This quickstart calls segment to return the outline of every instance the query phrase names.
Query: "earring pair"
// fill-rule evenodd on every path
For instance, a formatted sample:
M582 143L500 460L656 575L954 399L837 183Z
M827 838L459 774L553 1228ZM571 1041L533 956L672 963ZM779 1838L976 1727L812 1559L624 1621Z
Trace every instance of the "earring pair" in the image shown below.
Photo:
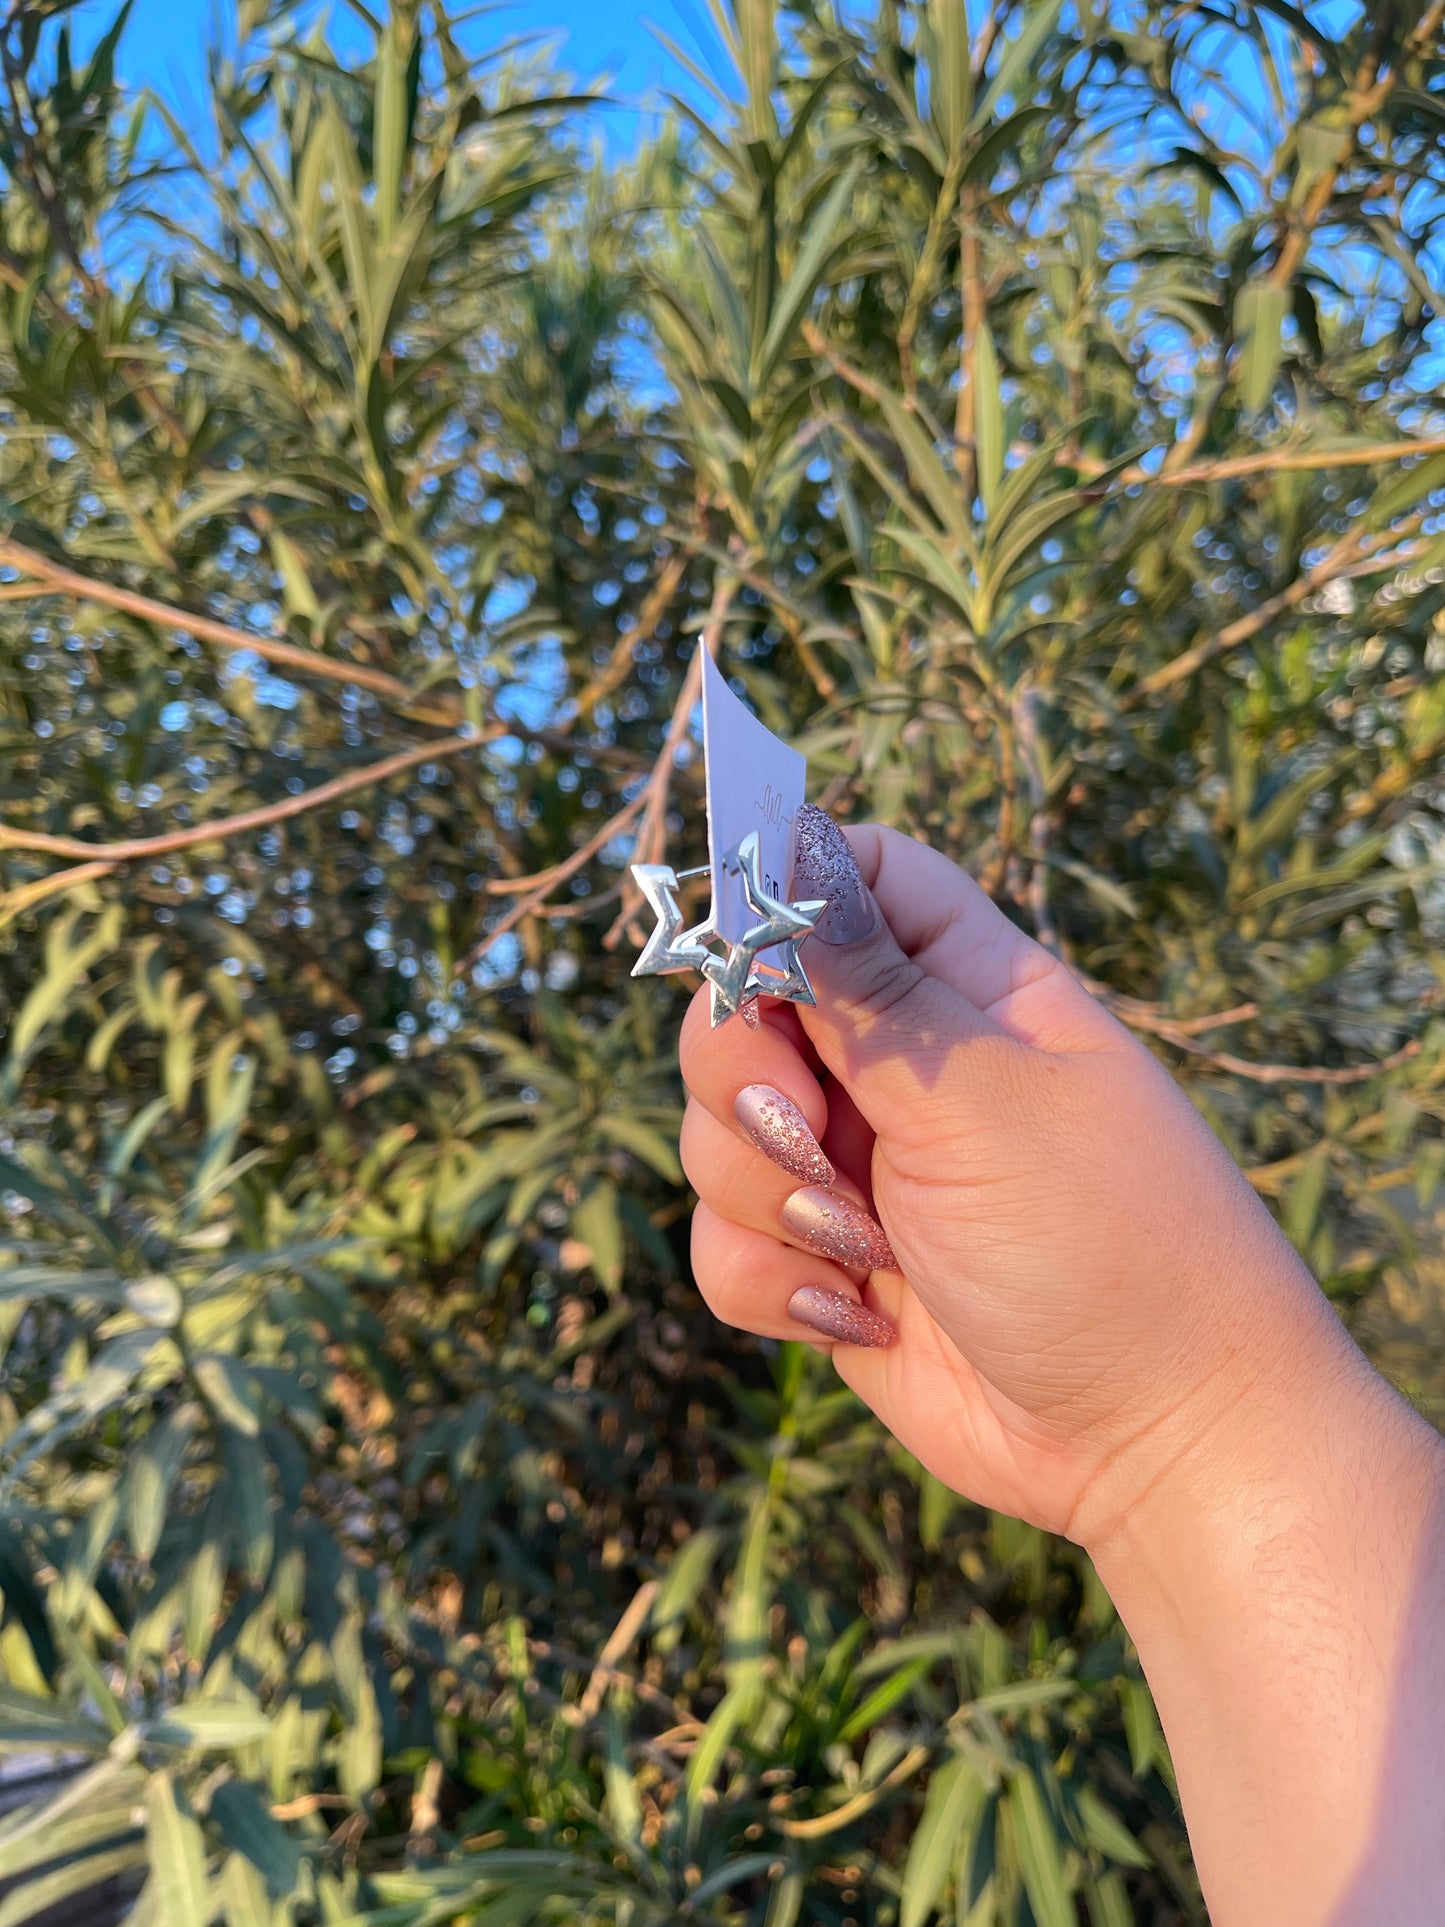
M748 908L759 921L734 942L721 939L716 926L717 903L704 921L687 929L675 895L683 879L705 873L703 868L679 873L663 863L631 865L632 874L658 920L631 973L634 977L669 974L688 969L700 970L710 986L711 1023L714 1029L739 1012L751 1027L758 1025L757 996L764 994L809 1005L817 1003L797 948L811 934L829 905L826 899L790 903L769 894L762 878L760 838L752 831L725 855L724 870L740 876ZM759 952L779 949L784 960L780 966L761 960ZM725 953L720 955L711 947L722 940Z

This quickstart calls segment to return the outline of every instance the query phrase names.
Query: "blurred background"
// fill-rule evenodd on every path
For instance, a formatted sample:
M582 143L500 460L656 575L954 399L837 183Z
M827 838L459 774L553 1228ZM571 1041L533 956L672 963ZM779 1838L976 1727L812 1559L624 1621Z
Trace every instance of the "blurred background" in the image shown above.
M810 762L812 796L843 818L881 817L946 848L1158 1052L1221 1134L1375 1360L1436 1423L1445 1415L1445 1272L1441 1252L1445 410L1440 405L1445 70L1440 5L910 0L656 0L656 27L564 1L469 13L421 0L200 6L9 0L0 12L0 1817L0 1918L192 1926L551 1921L768 1927L1105 1927L1202 1921L1167 1752L1133 1650L1084 1554L948 1493L888 1439L815 1354L718 1330L689 1285L675 1046L687 983L629 980L641 929L628 861L699 859L698 647Z

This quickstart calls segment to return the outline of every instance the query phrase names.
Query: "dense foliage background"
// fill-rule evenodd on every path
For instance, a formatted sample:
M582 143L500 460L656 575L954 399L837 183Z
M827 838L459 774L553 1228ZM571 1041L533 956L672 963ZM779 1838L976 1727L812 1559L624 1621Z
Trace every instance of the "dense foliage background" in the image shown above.
M898 823L953 852L1149 1039L1187 1083L1377 1359L1433 1417L1445 1415L1444 1135L1445 412L1439 408L1445 81L1440 2L1297 10L1282 0L1008 0L968 22L962 0L881 0L866 22L821 0L737 0L717 17L735 72L720 92L703 73L632 164L589 160L583 105L524 47L488 54L435 3L351 4L373 47L348 65L298 7L243 0L211 75L211 126L179 126L114 83L123 12L91 61L71 57L64 0L9 0L0 29L0 1092L1 1742L22 1756L0 1837L0 1923L98 1903L160 1927L353 1920L812 1923L1164 1923L1202 1919L1165 1751L1132 1650L1083 1555L945 1493L889 1442L814 1354L716 1330L688 1286L674 1043L686 985L628 982L636 928L628 856L697 858L702 828L692 709L700 634L764 716L806 748L820 800Z

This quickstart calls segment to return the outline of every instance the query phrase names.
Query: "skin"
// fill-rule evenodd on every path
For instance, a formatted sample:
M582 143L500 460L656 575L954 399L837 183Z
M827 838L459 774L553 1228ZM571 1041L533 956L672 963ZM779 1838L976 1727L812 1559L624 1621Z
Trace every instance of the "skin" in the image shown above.
M705 996L690 1007L680 1049L690 1097L682 1137L683 1162L698 1194L692 1245L697 1283L717 1317L742 1329L829 1349L838 1372L931 1472L971 1499L1066 1535L1090 1552L1136 1643L1169 1739L1200 1878L1214 1923L1413 1927L1445 1916L1445 1446L1366 1362L1248 1182L1164 1069L1055 959L1020 933L951 861L899 834L870 826L849 830L867 936L807 946L817 1009L766 1005L763 1026L710 1029ZM800 1180L765 1157L733 1112L738 1092L761 1084L792 1100L836 1167L835 1189L877 1214L900 1268L864 1275L799 1249L781 1214ZM898 1341L884 1348L830 1343L788 1317L788 1300L805 1285L844 1294L894 1321Z

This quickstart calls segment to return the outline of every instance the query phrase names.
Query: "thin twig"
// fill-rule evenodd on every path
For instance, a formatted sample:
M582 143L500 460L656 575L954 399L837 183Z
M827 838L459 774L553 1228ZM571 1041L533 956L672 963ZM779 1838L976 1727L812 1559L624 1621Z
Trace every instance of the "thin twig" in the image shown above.
M100 844L81 839L20 830L0 823L0 849L30 849L61 856L121 862L142 859L187 847L217 841L302 814L421 763L479 747L485 739L480 732L472 731L413 747L360 770L350 772L278 802L187 829L147 838Z
M644 1625L658 1591L658 1581L645 1581L622 1615L598 1656L587 1686L580 1701L563 1716L572 1724L582 1724L596 1716L609 1685L623 1677L617 1671L618 1662L627 1654Z
M562 722L584 719L626 678L633 666L637 649L650 640L676 594L689 560L687 553L679 551L669 559L640 610L637 625L620 637L607 662L581 693L570 714L562 716Z
M1368 545L1397 539L1388 532L1372 537L1351 531L1312 569L1252 611L1177 656L1141 680L1120 702L1125 709L1193 674L1199 667L1257 635L1276 616L1298 606L1312 593L1334 579L1395 566L1419 552L1420 543L1403 543L1388 557L1368 555Z
M1028 895L1037 941L1055 957L1064 957L1063 940L1054 919L1048 891L1048 855L1058 828L1055 816L1048 808L1047 790L1042 773L1038 725L1039 693L1026 685L1019 689L1013 708L1015 734L1027 774L1031 805L1030 840L1033 851Z
M303 1795L286 1803L273 1804L269 1810L273 1818L284 1821L305 1817L324 1809L350 1808L354 1802L346 1795L318 1792Z
M635 861L643 863L658 863L664 854L666 841L666 818L674 763L689 725L692 710L701 695L703 654L716 655L722 631L736 591L736 578L729 574L718 573L709 614L700 634L663 745L640 799L645 806L635 845ZM629 928L641 902L640 893L630 875L624 880L622 907L603 941L606 948L615 948Z
M112 872L117 865L112 861L97 861L77 864L64 870L56 871L0 894L0 929L37 902L50 896Z
M873 1807L881 1796L901 1784L921 1768L932 1755L933 1747L915 1744L877 1786L863 1790L839 1807L825 1814L802 1820L785 1819L778 1823L781 1831L791 1838L810 1839L822 1837L839 1830Z
M1363 1083L1399 1068L1419 1055L1423 1048L1421 1040L1412 1040L1389 1056L1360 1065L1344 1067L1297 1067L1275 1063L1252 1063L1229 1053L1214 1052L1196 1042L1194 1038L1157 1021L1152 1027L1155 1034L1189 1054L1203 1059L1218 1069L1254 1082L1271 1085L1294 1083L1318 1086L1344 1086Z
M1105 986L1086 979L1089 987L1127 1027L1144 1031L1157 1031L1161 1025L1177 1034L1193 1036L1255 1018L1260 1015L1260 1006L1253 1000L1220 1012L1188 1019L1173 1019L1159 1006L1112 992Z
M1388 1L1377 10L1371 42L1350 90L1347 144L1337 160L1322 171L1290 226L1266 282L1277 288L1288 288L1307 251L1315 230L1333 198L1338 179L1348 159L1352 157L1361 127L1374 116L1393 90L1398 78L1398 67L1390 67L1382 79L1379 72L1395 25L1396 6ZM1438 4L1430 10L1438 13Z
M1261 1013L1258 1002L1249 1001L1222 1011L1187 1019L1171 1019L1160 1006L1118 994L1099 981L1083 976L1086 987L1126 1026L1158 1037L1188 1054L1203 1059L1216 1068L1264 1084L1300 1083L1318 1086L1356 1085L1398 1068L1418 1056L1423 1047L1419 1039L1412 1040L1386 1058L1348 1067L1295 1066L1252 1062L1231 1053L1216 1051L1196 1041L1199 1034L1259 1017Z
M0 566L16 567L36 579L35 594L64 593L117 610L174 631L180 631L228 650L248 651L302 673L371 690L418 719L455 727L461 716L455 703L442 705L422 699L399 678L359 664L346 663L299 646L258 636L233 626L106 583L59 564L11 540L0 538Z
M1288 446L1242 456L1207 460L1172 469L1165 467L1150 471L1138 463L1120 472L1109 485L1114 489L1140 484L1173 488L1238 478L1256 474L1324 470L1373 465L1445 452L1445 436L1368 443L1355 448L1305 448L1293 450ZM1071 449L1060 453L1059 464L1074 468L1085 477L1103 472L1107 464Z
M988 319L983 289L979 237L975 220L976 196L972 188L964 188L958 220L960 235L960 259L959 266L962 325L959 358L959 384L955 409L954 438L954 461L965 503L971 503L976 492L978 471L977 440L978 403L977 396L977 350L980 334Z
M553 890L573 876L644 809L648 791L644 788L567 859L532 877L498 880L487 886L500 894L533 885L455 966L454 974L462 974L483 960L497 943L527 916L537 913Z

